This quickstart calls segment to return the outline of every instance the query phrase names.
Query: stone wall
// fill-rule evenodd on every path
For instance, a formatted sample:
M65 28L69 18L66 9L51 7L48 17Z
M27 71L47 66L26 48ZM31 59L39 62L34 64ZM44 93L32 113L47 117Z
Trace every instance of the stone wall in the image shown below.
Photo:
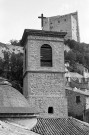
M29 96L28 100L30 104L30 107L36 107L36 109L40 112L44 113L44 116L57 117L66 117L67 115L67 102L65 96L64 79L63 74L53 73L28 73L28 81L29 83L28 88L29 92L28 90L28 96ZM51 107L49 106L53 107L54 111L54 113L50 115L49 113L48 115L48 107Z
M67 32L67 36L65 38L73 39L72 38L71 24L71 16L54 16L56 17L51 17L44 19L43 31L44 30L54 31L63 32Z
M72 39L76 41L80 41L79 36L79 32L78 19L78 15L76 11L75 13L73 13L65 15L59 16L61 15L57 16L49 17L45 19L44 20L43 26L43 30L55 31L62 32L67 32L67 36L66 34L65 39Z
M67 89L66 92L67 99L68 103L68 111L71 115L75 117L76 116L84 115L83 114L85 109L86 101L85 95L72 91L71 91ZM76 96L80 96L80 103L76 103Z
M64 72L64 47L63 40L59 38L49 37L44 37L34 36L36 37L32 36L30 36L28 37L27 50L27 63L28 63L27 67L27 71L44 71L59 72ZM51 67L41 67L40 61L41 57L40 53L40 49L43 44L47 44L51 46L52 48L52 60L53 66Z
M27 49L26 53L27 53L24 57L26 56L27 63L27 67L25 68L24 69L24 87L23 92L24 90L24 95L27 99L29 102L31 108L35 107L38 112L40 112L40 115L46 117L61 117L65 118L68 116L67 113L67 101L65 96L65 92L64 73L64 47L63 38L52 36L54 37L47 35L49 36L36 36L36 33L34 37L34 35L29 35L27 38L26 44L25 45L25 49ZM42 45L47 44L51 46L52 50L52 67L41 67L41 58L40 49ZM52 114L48 112L48 108L51 107L53 110Z
M58 95L64 95L65 93L64 83L64 79L63 74L59 73L39 73L35 72L37 73L28 73L28 80L29 84L28 89L31 91L28 91L32 93L30 94L41 95L39 94L44 95L42 94L47 95L49 94L50 96L51 94Z

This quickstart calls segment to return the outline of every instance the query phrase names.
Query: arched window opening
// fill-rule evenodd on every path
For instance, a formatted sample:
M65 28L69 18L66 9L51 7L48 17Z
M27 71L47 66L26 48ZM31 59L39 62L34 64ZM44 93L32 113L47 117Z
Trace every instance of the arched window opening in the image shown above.
M53 114L53 107L49 107L48 109L48 113Z
M52 49L50 45L46 44L45 44L41 46L41 55L40 53L41 57L41 66L46 67L52 67Z

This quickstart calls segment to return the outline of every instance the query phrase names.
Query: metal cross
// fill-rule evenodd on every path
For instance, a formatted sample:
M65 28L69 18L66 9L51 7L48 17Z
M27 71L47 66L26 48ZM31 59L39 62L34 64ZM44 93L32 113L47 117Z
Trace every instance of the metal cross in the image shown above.
M40 15L42 16L37 17L41 19L41 26L43 29L43 19L47 18L43 16L43 14Z

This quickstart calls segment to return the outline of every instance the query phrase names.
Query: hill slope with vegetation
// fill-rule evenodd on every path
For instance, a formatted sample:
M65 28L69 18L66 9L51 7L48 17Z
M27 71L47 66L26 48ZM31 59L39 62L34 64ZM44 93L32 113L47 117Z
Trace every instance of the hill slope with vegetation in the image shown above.
M13 42L11 39L11 44L9 45L5 45L7 44L0 43L0 47L2 47L3 48L4 46L4 51L2 48L1 51L2 55L0 55L0 77L7 79L12 85L12 86L22 93L23 81L23 51L18 50L16 51L14 47L17 47L17 50L19 46L20 48L20 44L17 40L13 40ZM2 56L3 54L3 58Z
M82 65L88 69L89 71L89 44L84 43L80 43L73 40L67 40L66 42L65 40L65 45L67 45L70 49L71 50L67 52L66 49L64 53L65 57L65 62L69 62L70 65L69 70L69 71L73 72L77 72L80 73L80 72L77 68L77 63L81 64Z

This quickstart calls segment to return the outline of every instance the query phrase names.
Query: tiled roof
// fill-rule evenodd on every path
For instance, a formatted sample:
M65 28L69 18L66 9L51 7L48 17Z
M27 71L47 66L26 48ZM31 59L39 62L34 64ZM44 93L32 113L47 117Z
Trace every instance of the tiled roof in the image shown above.
M72 121L74 124L75 125L84 130L86 133L87 134L89 135L89 123L76 119L72 117Z
M38 118L37 121L38 119L36 126L30 131L32 131L39 134L44 135L88 135L89 133L89 131L87 131L77 125L73 122L72 118L64 119L66 118L54 118L56 119L52 118Z
M87 90L83 91L79 89L76 88L66 87L66 90L72 91L78 93L83 94L81 95L89 96L89 91Z
M84 77L80 74L75 72L67 72L69 73L65 73L65 77L76 78L82 78Z

